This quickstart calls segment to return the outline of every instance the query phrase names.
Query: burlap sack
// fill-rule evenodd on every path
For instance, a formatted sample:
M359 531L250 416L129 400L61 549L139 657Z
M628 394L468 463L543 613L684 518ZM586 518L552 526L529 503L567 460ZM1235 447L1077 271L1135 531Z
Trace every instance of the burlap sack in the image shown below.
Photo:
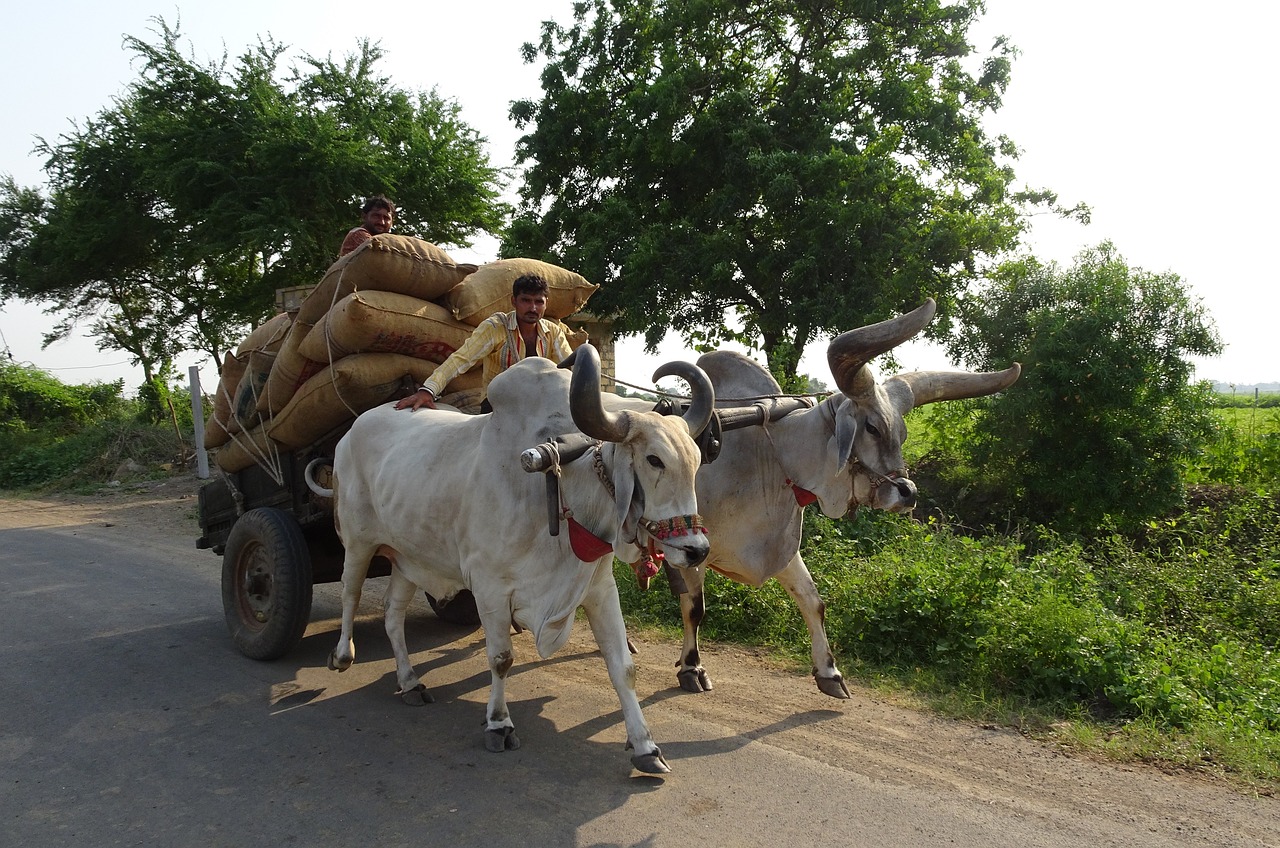
M420 384L435 370L435 363L394 353L363 353L345 357L319 372L298 389L286 407L280 410L266 425L267 432L276 441L289 447L301 447L316 441L359 414L392 398L406 382L409 388Z
M442 250L428 242L413 237L389 234L375 236L331 265L319 285L303 301L295 320L314 325L335 304L354 291L374 290L395 292L426 300L434 300L444 295L469 274L476 270L476 266L456 263Z
M291 325L288 333L276 356L265 384L261 390L256 408L262 418L269 418L287 405L299 387L325 367L327 363L310 360L299 352L300 345L312 328L311 324L295 319Z
M231 412L239 383L247 367L248 357L240 358L228 351L224 356L218 384L215 390L211 412L209 418L211 422L216 422L217 426L212 428L207 422L205 433L205 448L213 448L225 443L232 416Z
M254 423L245 427L236 412L240 405L240 392L254 352L272 352L278 350L287 335L290 321L287 314L281 313L252 330L239 345L235 354L229 352L225 354L219 380L210 414L205 424L204 445L205 449L213 449L226 443L232 434L257 425L257 414L246 415L245 419L252 419ZM261 383L257 387L259 394L262 387ZM265 383L266 374L261 379Z
M557 323L565 333L571 350L576 350L582 345L589 341L589 332L581 328L576 331L562 321L557 321Z
M595 291L599 288L580 275L549 263L527 258L515 258L495 261L481 266L449 291L439 302L450 309L454 318L475 327L496 312L511 311L512 284L516 278L527 273L537 273L547 280L549 286L548 303L544 318L561 319L579 311Z
M286 337L289 328L290 320L287 313L280 313L252 330L241 343L237 349L237 355L241 355L257 350L278 351Z
M351 354L366 352L382 352L397 353L437 363L442 362L470 336L474 328L453 319L448 310L436 304L403 294L379 291L358 291L339 301L306 336L298 351L308 359L329 363Z
M249 430L257 426L261 420L258 407L278 353L267 350L251 350L247 356L248 363L237 389L231 411L232 417L227 429L231 433Z
M218 449L214 457L215 464L224 471L230 473L238 472L257 462L264 465L273 466L282 447L268 437L264 427L260 425L249 431L234 435L228 442Z
M223 445L230 439L230 435L217 416L216 410L211 410L204 426L203 447L209 451Z
M481 405L486 396L483 388L475 388L462 391L446 392L437 401L451 406L464 413L471 414L480 414Z

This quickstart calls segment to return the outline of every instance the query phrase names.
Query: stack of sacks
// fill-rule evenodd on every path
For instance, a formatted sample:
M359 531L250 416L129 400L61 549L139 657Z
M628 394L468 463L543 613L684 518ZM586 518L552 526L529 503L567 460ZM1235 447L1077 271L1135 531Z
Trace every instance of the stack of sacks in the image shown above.
M475 326L495 312L509 311L512 281L521 274L533 272L543 275L552 287L546 317L559 320L579 310L597 287L578 275L547 263L526 259L503 260L482 266L458 264L436 246L412 237L386 234L376 236L333 264L290 322L284 315L285 325L273 327L272 346L246 340L235 357L228 356L223 381L236 388L226 393L226 409L219 415L217 401L211 419L230 422L219 437L206 436L206 447L228 442L215 459L222 470L237 471L280 450L299 448L315 442L360 413L393 398L406 384L420 384L469 337ZM478 412L485 395L480 365L450 381L439 400L467 412ZM573 348L584 343L588 334L565 327Z
M234 353L229 352L225 355L212 410L205 424L204 446L211 449L229 442L231 435L253 428L258 422L255 398L265 381L275 357L287 334L290 324L289 315L281 313L260 325L247 335Z

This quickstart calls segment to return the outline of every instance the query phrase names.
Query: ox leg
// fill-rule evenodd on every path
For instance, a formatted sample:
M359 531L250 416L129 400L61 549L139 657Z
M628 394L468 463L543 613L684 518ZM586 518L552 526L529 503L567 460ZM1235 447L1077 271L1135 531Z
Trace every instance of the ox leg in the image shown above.
M412 599L416 596L418 587L402 573L399 567L393 566L389 584L384 602L384 626L395 658L398 689L397 693L406 704L417 706L432 703L434 699L414 671L407 647L405 632L406 613Z
M485 741L487 750L497 753L518 749L521 743L515 731L505 696L505 682L514 662L512 635L512 619L509 599L504 597L502 610L478 607L485 635L487 656L491 674L491 690L487 708Z
M659 747L653 739L642 712L636 690L636 668L631 654L617 591L610 564L598 566L582 604L595 639L604 658L611 681L619 698L627 734L627 749L633 751L631 762L638 771L651 774L663 774L671 771Z
M841 674L835 664L833 655L830 649L824 624L825 606L817 591L815 584L798 551L785 569L775 576L796 602L810 634L814 678L821 692L835 698L848 699L850 694Z
M676 664L679 686L686 691L696 693L713 690L713 685L700 662L698 630L705 614L705 599L704 588L705 572L703 566L681 570L685 591L678 594L684 634L684 638L680 657Z
M362 590L375 550L371 547L353 544L345 549L342 582L342 605L341 628L337 645L327 661L330 670L345 671L352 665L355 659L355 652L353 636L354 618L362 596Z

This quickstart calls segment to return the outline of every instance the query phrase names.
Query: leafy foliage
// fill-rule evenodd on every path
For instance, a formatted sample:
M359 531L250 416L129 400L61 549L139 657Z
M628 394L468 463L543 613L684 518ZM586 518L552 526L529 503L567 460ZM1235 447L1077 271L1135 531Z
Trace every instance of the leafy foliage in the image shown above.
M1228 407L1216 410L1214 435L1191 460L1187 472L1187 482L1195 484L1223 484L1261 487L1274 491L1280 488L1280 411L1273 407L1247 409Z
M153 470L168 466L186 454L182 440L192 439L191 409L182 389L165 391L173 400L173 415L167 412L163 423L152 423L150 407L143 401L122 398L122 381L68 386L45 372L29 367L0 364L0 489L27 489L54 486L62 488L106 483L119 465L127 459Z
M958 535L936 522L920 524L899 516L867 512L836 522L808 509L803 553L826 604L826 629L842 665L868 675L887 675L929 692L959 692L976 702L1030 704L1048 716L1088 717L1109 724L1113 736L1154 727L1164 736L1164 755L1173 758L1180 739L1194 736L1213 758L1257 778L1280 782L1280 656L1274 651L1280 632L1280 507L1276 498L1243 494L1170 520L1149 523L1137 537L1108 531L1092 542L1068 541L1048 530L979 539ZM757 590L709 575L704 637L775 646L807 662L808 636L794 604L775 580ZM617 572L625 610L640 620L666 624L678 621L678 607L665 591L638 592Z
M977 477L1023 517L1071 530L1092 530L1108 515L1125 525L1167 513L1181 502L1184 480L1183 463L1203 447L1213 434L1212 395L1207 385L1188 385L1192 370L1188 356L1217 354L1222 349L1211 319L1174 274L1154 274L1130 267L1108 242L1082 253L1070 270L1028 259L1002 265L987 285L961 302L962 327L950 344L952 355L983 371L1014 360L1023 362L1023 377L1002 395L955 405L943 414L955 448Z
M229 69L227 59L203 65L183 53L179 32L160 21L155 43L129 36L124 43L139 59L140 75L111 106L53 142L40 141L37 149L47 157L48 195L17 186L10 177L0 183L0 296L50 301L64 317L49 339L61 338L85 320L102 347L127 351L142 365L147 382L166 379L164 368L181 349L206 350L217 361L248 324L269 316L276 288L315 284L331 261L365 194L383 192L397 199L401 230L443 244L463 243L478 232L500 229L508 209L498 198L498 171L489 164L480 136L459 119L459 105L435 95L395 89L375 68L382 51L366 41L342 61L306 56L287 72L279 66L285 48L269 39L246 53Z
M517 162L527 162L519 210L502 248L505 255L538 255L576 269L603 286L591 305L623 334L643 332L652 347L672 328L701 348L730 338L764 350L774 372L788 386L807 343L816 336L874 322L935 295L943 305L973 278L979 260L1010 248L1020 232L1022 203L1054 203L1051 192L1013 193L1012 143L986 134L980 118L997 108L1009 78L1011 48L1002 41L980 58L966 40L968 28L982 8L978 0L943 5L931 0L809 3L785 0L618 3L594 0L577 4L571 26L546 23L540 44L524 47L529 62L545 57L542 100L514 102L510 114L526 133L517 144Z
M44 371L33 367L0 362L0 431L8 434L25 433L40 429L65 433L93 419L117 413L123 406L121 381L83 386L67 386Z

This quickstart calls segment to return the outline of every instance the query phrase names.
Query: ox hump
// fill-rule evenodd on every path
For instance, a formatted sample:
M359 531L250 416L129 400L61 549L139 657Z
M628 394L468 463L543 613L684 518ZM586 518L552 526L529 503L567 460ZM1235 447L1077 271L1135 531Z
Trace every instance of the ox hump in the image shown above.
M715 387L718 405L735 405L734 398L781 394L781 388L768 370L752 359L738 352L721 350L707 353L699 357L696 364L705 371ZM723 397L725 404L719 403Z

